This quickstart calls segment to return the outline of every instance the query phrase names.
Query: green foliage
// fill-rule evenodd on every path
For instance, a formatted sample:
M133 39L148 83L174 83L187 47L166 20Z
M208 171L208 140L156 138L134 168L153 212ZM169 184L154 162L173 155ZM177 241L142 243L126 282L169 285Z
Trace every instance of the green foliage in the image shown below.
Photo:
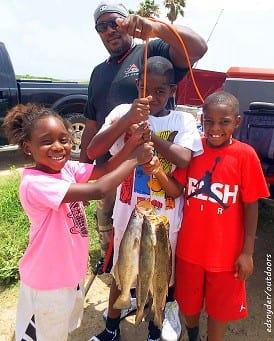
M178 15L184 16L184 7L186 6L185 1L186 0L165 0L164 3L165 8L168 10L167 17L172 24L176 19L177 19Z
M49 77L41 76L43 77L39 76L34 76L27 74L25 75L16 75L16 78L22 80L20 79L25 80L23 79L32 80L39 80L56 81L62 81L62 80Z
M131 14L135 14L140 15L140 16L149 18L150 17L159 17L160 15L160 10L159 5L155 4L155 1L153 0L145 0L145 2L141 2L139 5L139 9L137 11L129 10L130 15Z
M88 223L89 233L89 240L90 246L89 251L90 261L89 259L90 267L93 268L99 259L100 257L100 250L99 237L96 229L96 225L94 217L95 209L96 205L96 201L91 201L89 205L85 207L86 214Z
M50 77L40 76L34 76L27 74L25 75L16 75L16 79L25 80L31 80L36 81L34 80L42 81L59 82L70 82L70 80L58 79ZM89 82L88 78L87 80L80 80L78 81L76 80L77 83L84 84L88 84ZM73 80L72 82L74 82Z
M18 280L18 261L22 255L26 247L28 239L28 220L23 211L18 198L18 187L20 179L19 175L15 170L11 170L11 175L7 176L4 181L0 184L0 194L1 198L0 203L0 233L1 237L0 242L0 283L10 284Z
M20 175L15 169L11 169L11 174L2 178L0 184L0 236L0 285L9 286L17 282L19 278L18 265L18 261L22 256L27 246L29 231L29 222L21 206L18 196L18 188L20 180ZM97 231L95 228L94 218L95 200L90 205L86 207L86 213L89 227L90 245L90 263L93 268L100 256L100 249Z

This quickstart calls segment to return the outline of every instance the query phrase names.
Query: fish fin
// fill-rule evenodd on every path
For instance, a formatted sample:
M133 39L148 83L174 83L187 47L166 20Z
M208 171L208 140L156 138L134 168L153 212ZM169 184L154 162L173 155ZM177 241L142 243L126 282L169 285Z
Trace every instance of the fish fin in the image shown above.
M114 268L113 272L116 284L119 290L121 290L121 286L119 276L119 274L118 267L117 262L114 267Z
M143 309L139 309L138 307L136 314L135 320L135 324L136 326L140 324L144 317L144 311Z
M113 307L115 309L126 309L130 307L131 303L130 296L128 295L123 295L121 294L117 299L114 304Z
M134 241L133 245L133 249L139 248L140 243L140 239L139 238L135 238Z
M157 326L160 330L162 329L163 319L163 313L159 314L160 313L155 313L154 316L154 321L153 319L155 326Z

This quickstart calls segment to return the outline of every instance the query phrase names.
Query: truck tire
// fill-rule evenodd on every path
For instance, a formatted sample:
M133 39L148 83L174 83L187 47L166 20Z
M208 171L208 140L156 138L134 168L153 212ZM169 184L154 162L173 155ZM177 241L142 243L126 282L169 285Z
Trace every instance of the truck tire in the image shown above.
M75 160L79 160L80 156L81 146L81 140L83 131L85 127L86 118L81 114L79 113L73 113L75 114L70 114L64 117L70 122L73 130L72 135L72 141L71 158Z

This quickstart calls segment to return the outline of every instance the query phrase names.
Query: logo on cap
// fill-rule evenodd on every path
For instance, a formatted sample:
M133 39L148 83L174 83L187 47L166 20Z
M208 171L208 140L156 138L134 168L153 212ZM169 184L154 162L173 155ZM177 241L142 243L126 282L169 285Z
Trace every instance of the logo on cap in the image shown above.
M108 9L106 8L109 6L105 5L101 7L100 8L99 10L100 12L106 10L104 9Z

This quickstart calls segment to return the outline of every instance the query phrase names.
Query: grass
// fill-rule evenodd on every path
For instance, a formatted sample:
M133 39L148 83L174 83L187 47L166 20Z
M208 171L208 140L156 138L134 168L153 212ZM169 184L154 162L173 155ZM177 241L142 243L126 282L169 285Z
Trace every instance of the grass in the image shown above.
M11 169L10 175L1 177L0 184L0 236L0 292L3 292L8 287L12 288L17 282L19 278L18 267L18 262L23 254L28 242L29 226L29 222L21 206L18 196L18 188L20 180L20 175L15 169ZM90 245L90 266L93 267L100 257L100 248L98 236L95 226L94 217L95 201L93 201L85 208L89 227Z

